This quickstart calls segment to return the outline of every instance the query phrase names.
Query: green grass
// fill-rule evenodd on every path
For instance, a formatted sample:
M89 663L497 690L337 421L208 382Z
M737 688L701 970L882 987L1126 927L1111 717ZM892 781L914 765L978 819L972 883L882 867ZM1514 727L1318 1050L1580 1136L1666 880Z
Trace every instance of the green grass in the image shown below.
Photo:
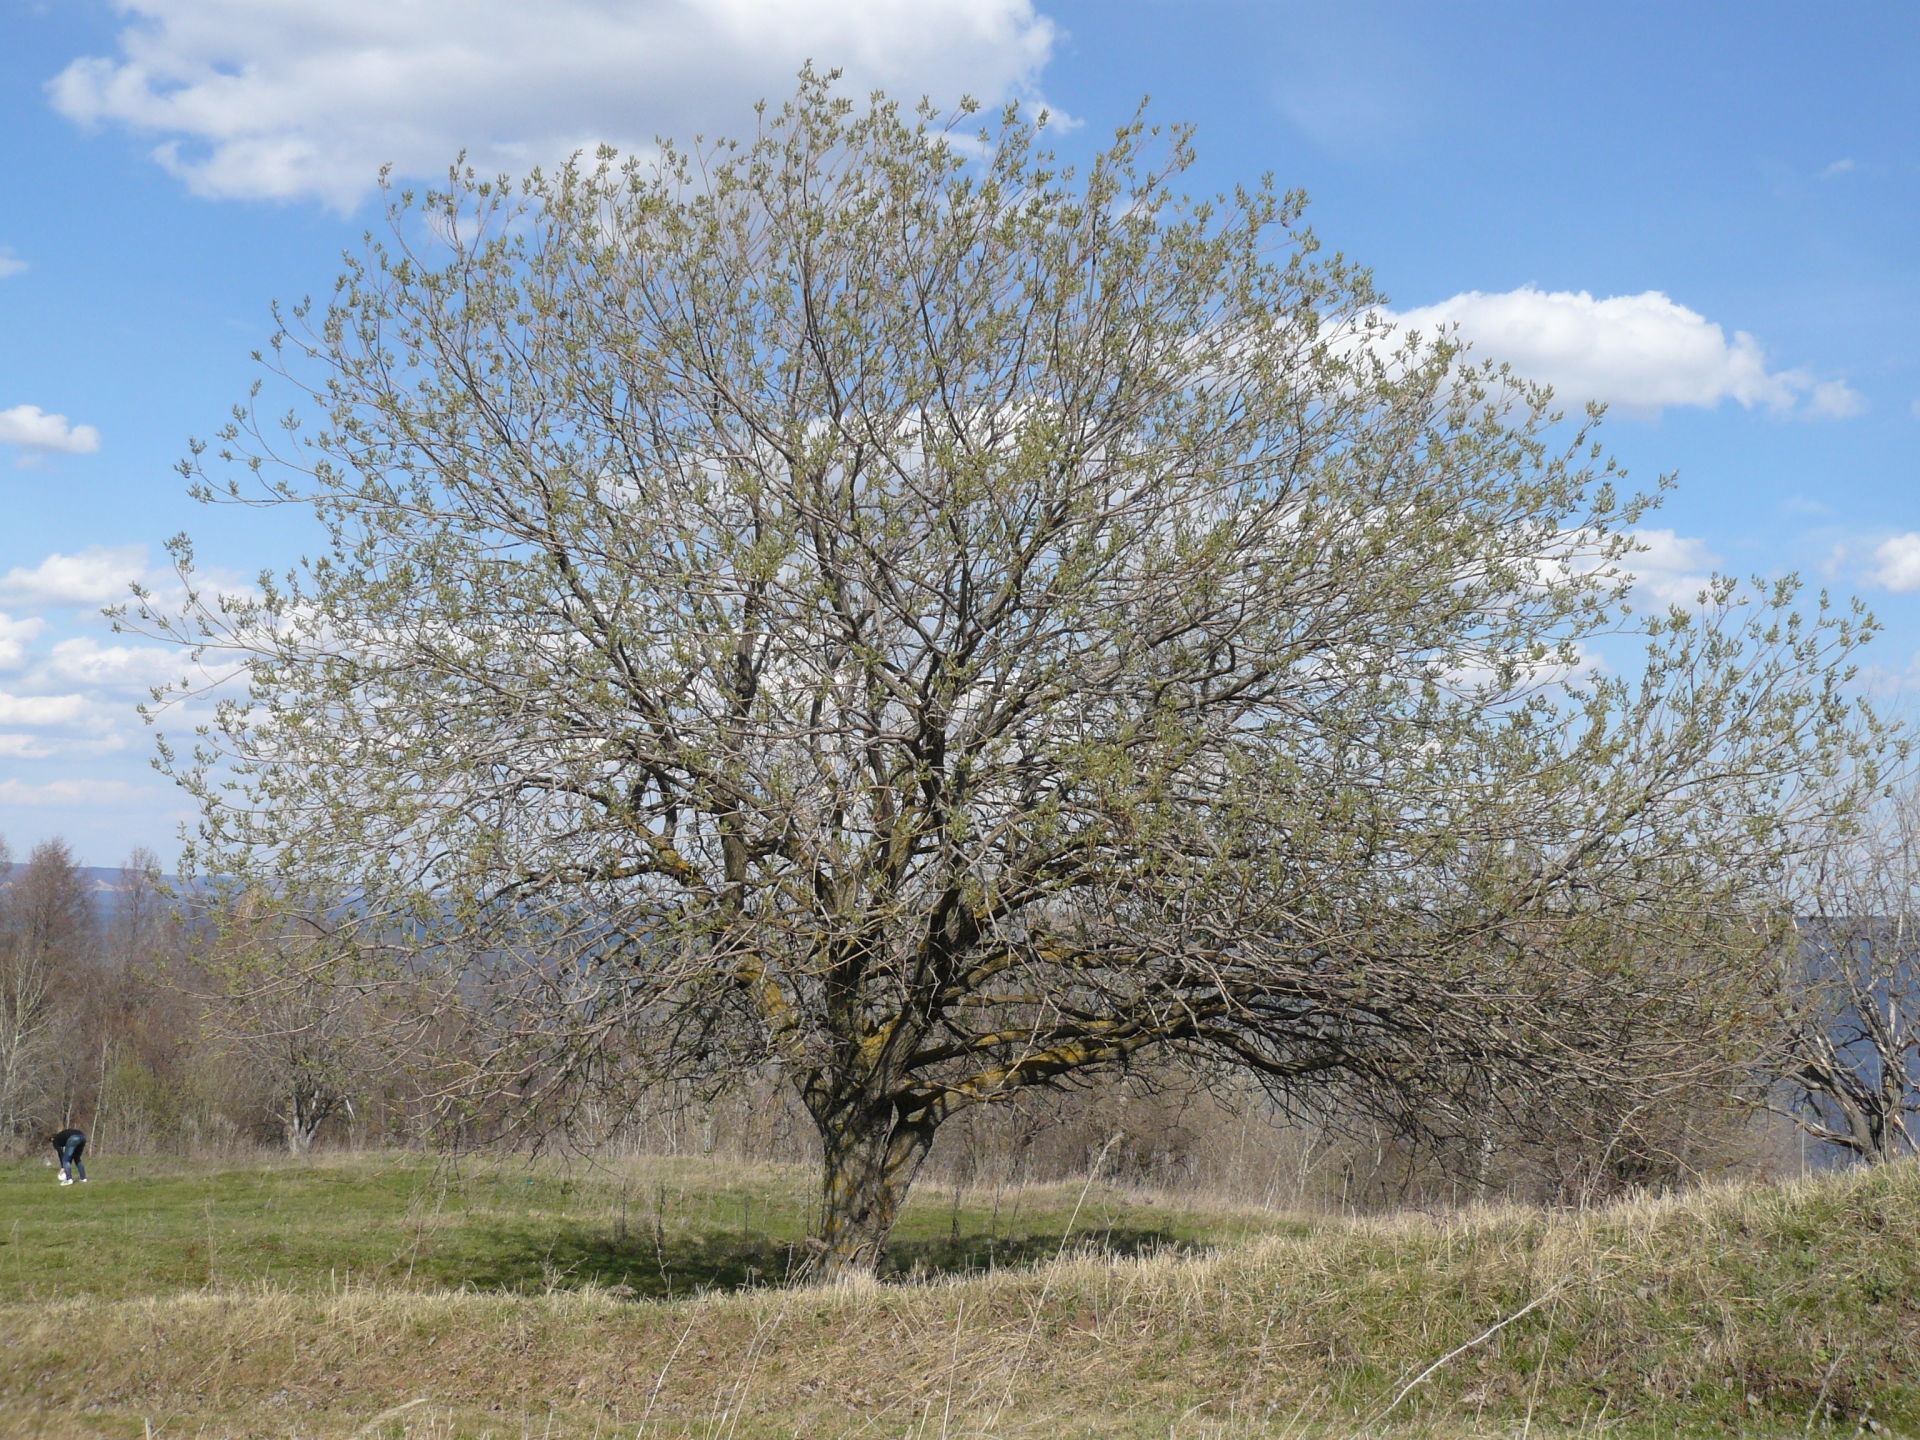
M811 1209L814 1175L800 1168L657 1159L602 1164L490 1159L459 1164L401 1155L197 1166L140 1157L96 1162L89 1184L59 1187L50 1168L16 1163L0 1171L0 1303L78 1296L122 1300L191 1290L268 1286L311 1292L358 1284L421 1291L460 1289L528 1294L593 1285L658 1299L787 1282L797 1273ZM1178 1208L1106 1186L1067 1186L959 1193L922 1186L907 1207L891 1248L889 1273L916 1278L974 1273L1055 1258L1066 1248L1123 1255L1192 1250L1261 1233L1298 1233L1300 1222L1258 1210Z
M1332 1440L1336 1437L1797 1436L1920 1435L1920 1170L1911 1165L1559 1215L1517 1209L1457 1217L1314 1221L1081 1187L916 1197L895 1254L907 1283L838 1290L778 1284L779 1265L805 1222L810 1178L794 1170L655 1160L600 1166L469 1164L458 1172L405 1156L209 1168L102 1162L90 1186L61 1189L38 1167L0 1173L0 1435L367 1437L747 1440L787 1436L1037 1440Z

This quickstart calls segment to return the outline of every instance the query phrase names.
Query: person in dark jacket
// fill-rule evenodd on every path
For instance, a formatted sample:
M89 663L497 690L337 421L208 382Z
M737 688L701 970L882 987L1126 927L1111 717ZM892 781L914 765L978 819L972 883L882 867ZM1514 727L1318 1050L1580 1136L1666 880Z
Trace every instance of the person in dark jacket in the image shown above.
M88 1181L82 1158L87 1142L85 1133L77 1129L68 1128L60 1131L50 1137L59 1159L61 1171L58 1183L64 1186L73 1183L76 1177L82 1183Z

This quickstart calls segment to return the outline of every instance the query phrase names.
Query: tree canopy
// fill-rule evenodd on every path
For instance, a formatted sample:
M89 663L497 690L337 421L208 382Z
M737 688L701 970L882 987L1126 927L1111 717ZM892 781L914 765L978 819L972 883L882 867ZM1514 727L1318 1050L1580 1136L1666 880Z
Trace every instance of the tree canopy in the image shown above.
M1636 619L1624 607L1639 498L1545 392L1437 337L1394 331L1365 271L1316 245L1297 197L1264 183L1200 201L1181 190L1190 137L1133 123L1080 172L1059 164L1018 110L991 124L839 98L812 73L748 140L589 159L515 183L457 171L445 192L393 196L390 232L351 260L329 300L291 309L266 358L273 380L186 469L206 498L310 507L326 547L251 595L144 604L138 624L241 663L247 690L166 763L203 802L199 865L322 883L532 1004L467 1069L534 1087L575 1079L617 1051L689 1072L775 1064L818 1124L826 1160L819 1248L827 1272L870 1268L940 1123L964 1107L1122 1070L1146 1051L1255 1070L1280 1090L1328 1079L1424 1121L1685 1069L1740 1008L1771 923L1764 888L1808 822L1850 802L1830 785L1867 733L1839 689L1863 616L1794 616L1791 583L1757 594L1717 580L1699 605ZM1638 672L1594 667L1588 646L1628 629L1645 641Z

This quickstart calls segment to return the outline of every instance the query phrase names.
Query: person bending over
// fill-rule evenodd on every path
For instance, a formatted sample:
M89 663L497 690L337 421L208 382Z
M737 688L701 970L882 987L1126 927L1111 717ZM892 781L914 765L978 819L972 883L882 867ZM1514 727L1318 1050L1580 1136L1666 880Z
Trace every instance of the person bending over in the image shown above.
M64 1186L73 1183L76 1178L84 1184L87 1178L82 1158L86 1145L86 1134L78 1129L67 1128L60 1131L51 1136L51 1142L58 1154L61 1172L58 1183Z

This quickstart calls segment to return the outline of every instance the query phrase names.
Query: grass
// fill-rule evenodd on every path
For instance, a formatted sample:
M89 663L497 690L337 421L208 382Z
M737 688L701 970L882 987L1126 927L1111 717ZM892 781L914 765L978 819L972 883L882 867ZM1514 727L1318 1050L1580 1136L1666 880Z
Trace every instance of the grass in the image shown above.
M96 1165L97 1184L58 1188L52 1170L26 1164L0 1170L0 1304L67 1298L121 1299L262 1286L308 1293L369 1286L417 1292L457 1289L527 1295L587 1287L618 1288L623 1295L664 1299L787 1282L798 1271L815 1180L807 1169L651 1158L611 1164L504 1161L441 1163L415 1156L385 1155L205 1166L135 1158ZM890 1273L913 1278L975 1273L1054 1258L1070 1247L1120 1255L1191 1250L1255 1234L1303 1231L1303 1223L1271 1212L1181 1205L1106 1187L1059 1186L955 1193L923 1185L907 1208L891 1249Z
M659 1161L592 1167L493 1165L454 1172L405 1157L220 1168L102 1163L88 1188L57 1189L39 1168L0 1173L0 1434L138 1436L682 1437L1197 1437L1825 1435L1920 1434L1920 1172L1911 1165L1560 1216L1517 1210L1442 1219L1315 1222L1087 1187L967 1195L922 1191L908 1211L896 1260L918 1282L836 1290L777 1284L805 1216L809 1179L791 1170Z

